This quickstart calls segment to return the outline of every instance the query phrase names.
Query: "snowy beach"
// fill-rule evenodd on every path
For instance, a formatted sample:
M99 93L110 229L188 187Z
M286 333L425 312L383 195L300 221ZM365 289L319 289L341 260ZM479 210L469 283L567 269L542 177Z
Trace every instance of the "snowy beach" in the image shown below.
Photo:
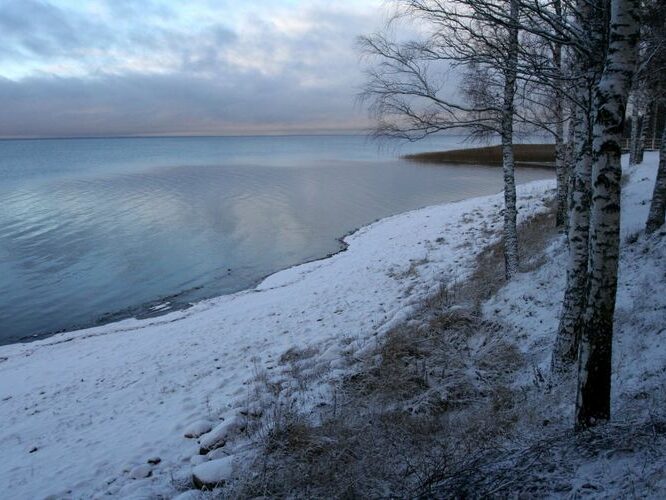
M203 461L224 459L235 468L252 458L254 448L239 434L239 426L227 425L224 452L213 450L208 456L200 455L201 442L183 435L207 430L223 422L233 423L248 412L252 380L261 372L287 394L297 391L281 359L287 352L310 352L310 370L318 373L316 387L311 387L297 400L303 410L329 403L336 380L353 370L354 360L374 345L387 330L410 319L421 303L444 286L463 281L474 271L475 259L485 247L498 241L503 200L500 194L425 208L378 221L345 238L348 249L331 257L273 274L254 289L197 303L189 309L146 320L127 320L95 328L62 334L32 343L0 347L0 489L13 498L90 498L94 496L135 497L175 496L175 483L191 476L192 468ZM524 273L508 285L503 304L495 297L488 306L524 329L520 348L534 353L535 363L547 367L548 337L555 329L562 278L562 251L555 252L539 272L552 276L555 285L535 290L545 304L524 317L510 304L524 293L532 273ZM626 186L623 208L623 240L643 228L655 175L657 155L650 153ZM634 391L646 380L640 374L664 366L664 351L648 356L648 346L619 337L620 349L631 349L617 355L622 370L631 356L633 374L619 391ZM518 187L520 221L547 211L554 194L555 181L538 181ZM631 316L631 295L653 268L632 269L622 260L619 316ZM645 329L658 332L658 322L664 318L663 307L644 317ZM537 318L545 324L536 335L528 326ZM563 238L557 237L552 248L562 248ZM654 285L665 286L662 275ZM663 241L654 241L663 253Z

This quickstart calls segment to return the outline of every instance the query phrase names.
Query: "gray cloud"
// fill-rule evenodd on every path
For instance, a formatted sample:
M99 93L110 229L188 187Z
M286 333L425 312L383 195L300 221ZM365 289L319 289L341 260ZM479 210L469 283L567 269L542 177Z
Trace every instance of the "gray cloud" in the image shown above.
M355 36L371 29L371 15L328 6L326 2L316 2L300 10L292 21L297 29L284 29L285 20L261 15L262 0L257 0L257 13L246 11L246 24L227 25L223 15L192 26L171 22L177 13L157 1L141 3L127 0L100 0L106 16L92 16L41 0L7 0L0 9L0 27L7 41L0 53L0 61L17 63L22 56L37 69L19 78L0 78L0 102L4 103L0 121L0 137L225 133L254 131L358 127L365 123L364 113L353 104L362 77L353 47Z
M354 107L347 92L336 89L302 88L297 81L289 77L271 78L256 73L243 75L235 74L219 79L189 77L181 74L108 76L90 79L45 77L27 79L19 83L4 79L0 81L0 101L5 103L0 124L0 136L76 136L199 133L203 134L269 130L284 131L314 128L344 128L359 125L362 115Z
M0 9L0 29L3 34L3 45L8 48L10 54L31 57L49 58L55 56L75 53L79 50L97 46L106 46L112 42L113 34L106 26L88 21L81 15L69 15L63 10L49 3L37 0L6 0Z

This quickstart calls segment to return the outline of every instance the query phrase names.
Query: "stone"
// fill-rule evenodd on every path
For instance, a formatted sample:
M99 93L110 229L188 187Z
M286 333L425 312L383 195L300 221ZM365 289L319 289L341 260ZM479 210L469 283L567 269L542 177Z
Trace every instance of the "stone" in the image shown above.
M197 438L206 433L210 432L213 427L212 421L204 420L200 420L193 423L186 428L184 433L184 437L189 438Z
M231 478L233 470L233 456L227 456L227 457L202 463L193 468L192 475L193 482L196 488L203 490L210 490L223 485Z
M204 455L215 449L223 447L231 436L242 428L242 419L238 417L234 417L222 422L211 431L201 438L200 442L200 454Z
M131 470L129 474L132 479L141 479L149 477L152 475L152 468L148 464L144 464L135 467Z

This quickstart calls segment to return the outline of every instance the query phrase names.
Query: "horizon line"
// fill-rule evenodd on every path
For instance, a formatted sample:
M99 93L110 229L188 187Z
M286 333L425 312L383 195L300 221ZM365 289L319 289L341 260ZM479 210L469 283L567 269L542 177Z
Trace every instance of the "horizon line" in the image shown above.
M42 136L38 135L30 136L0 136L0 141L27 140L47 140L112 139L138 139L161 138L210 138L233 137L266 137L297 136L356 135L369 135L373 132L370 130L358 129L338 130L335 129L331 130L312 131L308 132L304 131L284 132L274 131L268 132L228 133L216 133L210 134L204 133L182 134L175 133L155 134L142 134L76 135L53 136L49 135Z

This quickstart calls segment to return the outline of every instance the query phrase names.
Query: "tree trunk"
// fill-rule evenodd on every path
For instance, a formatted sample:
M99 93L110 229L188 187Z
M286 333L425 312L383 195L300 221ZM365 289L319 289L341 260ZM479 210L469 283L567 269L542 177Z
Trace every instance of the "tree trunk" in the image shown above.
M639 126L639 122L638 99L635 94L632 104L631 125L630 135L629 150L629 165L636 165L636 157L638 150Z
M652 126L652 130L651 149L656 149L656 141L657 129L659 114L659 99L654 99L654 108L652 112L653 122Z
M567 212L568 184L567 161L566 157L567 153L564 135L564 108L563 110L564 96L562 86L563 69L562 60L562 46L558 43L554 43L552 50L553 54L553 64L556 69L557 75L555 85L554 118L556 122L555 139L555 157L557 192L556 227L563 231L566 229ZM553 4L557 17L561 19L562 13L561 0L555 0Z
M646 233L651 234L659 228L664 225L666 209L666 125L662 132L661 142L659 154L659 163L657 175L648 217L646 225Z
M567 266L567 277L561 313L551 363L551 372L554 377L558 378L568 372L575 362L578 354L579 334L585 311L587 286L589 231L589 218L591 187L592 145L592 119L593 113L592 90L597 84L603 50L604 28L604 10L603 1L580 0L577 4L577 23L581 32L585 34L591 49L589 53L576 53L575 65L585 74L577 88L575 112L573 116L574 130L574 164L570 183L568 233L569 255Z
M626 105L636 61L636 47L639 35L639 14L640 0L612 0L609 43L603 75L598 85L595 98L597 109L593 132L593 182L592 205L590 215L590 250L589 279L586 311L580 339L578 390L576 408L576 427L580 430L610 419L610 401L613 322L616 295L619 252L620 212L621 147Z
M650 108L649 104L645 106L645 110L641 118L639 130L639 135L637 144L636 157L636 164L642 164L644 157L644 153L650 119Z
M566 373L576 360L578 345L577 333L584 315L587 283L589 218L591 185L591 151L589 117L589 112L579 110L574 131L575 135L575 162L572 174L572 187L571 187L568 237L569 247L569 258L567 268L567 278L561 314L552 358L551 371L557 377Z
M556 127L555 148L556 175L557 189L556 226L562 231L566 230L567 218L568 183L567 160L567 146L564 140L564 128L562 123L558 123ZM561 111L561 104L558 109ZM556 114L558 107L556 104Z
M570 225L569 216L569 208L572 204L572 197L574 182L574 176L575 156L576 152L575 145L575 132L576 128L575 123L577 119L577 106L573 103L570 107L570 113L568 122L567 135L566 155L565 159L566 163L566 181L567 185L566 192L567 192L566 207L567 211L566 216L566 225L564 231L567 236L567 246L568 244L568 237Z
M504 213L504 241L505 273L507 281L518 272L519 259L517 231L517 217L516 194L513 142L513 129L514 101L516 89L518 46L518 30L516 26L508 27L508 43L509 51L507 59L507 66L504 71L504 89L501 132L503 163L504 189L505 208ZM518 20L518 0L510 0L510 15L512 20Z

